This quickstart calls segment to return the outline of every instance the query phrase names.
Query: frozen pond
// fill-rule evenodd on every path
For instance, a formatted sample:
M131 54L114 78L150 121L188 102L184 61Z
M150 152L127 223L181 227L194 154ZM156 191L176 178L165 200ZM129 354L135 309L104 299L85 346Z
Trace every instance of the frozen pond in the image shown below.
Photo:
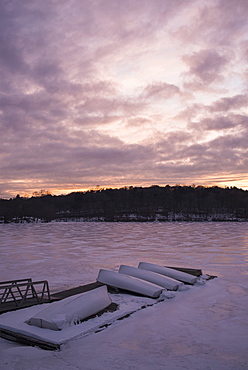
M30 277L34 280L48 280L52 292L95 281L100 268L118 270L120 264L135 266L141 261L174 266L201 268L204 273L218 275L218 279L211 280L203 286L191 288L187 291L178 293L176 297L140 311L99 333L90 335L71 342L59 352L49 352L0 339L0 369L15 370L114 369L132 369L179 370L183 369L216 370L240 370L248 367L248 322L247 318L248 296L248 224L230 222L210 223L85 223L67 222L69 223L25 224L0 224L0 281Z
M65 222L63 223L7 224L0 224L0 281L30 277L34 279L48 280L52 290L78 285L94 281L100 268L117 269L121 263L136 266L141 261L148 261L153 263L173 265L203 269L204 273L220 274L226 268L239 268L244 274L247 267L248 259L248 223L233 223L229 222L213 223L193 223L101 223Z

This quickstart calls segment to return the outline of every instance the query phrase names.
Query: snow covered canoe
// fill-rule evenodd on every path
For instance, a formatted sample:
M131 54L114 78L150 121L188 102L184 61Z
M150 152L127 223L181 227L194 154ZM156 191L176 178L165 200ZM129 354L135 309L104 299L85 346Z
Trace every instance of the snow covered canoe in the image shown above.
M171 290L177 290L180 285L183 285L183 283L169 277L150 271L139 268L123 265L121 265L119 269L119 273L125 274L131 276L147 281L160 286L166 289Z
M144 262L140 262L138 268L158 273L159 274L170 277L179 281L193 285L197 280L197 277L191 275L187 273L186 273L162 266L154 264Z
M97 279L97 281L102 283L113 287L122 289L136 293L153 298L159 297L162 292L164 288L155 284L149 282L141 279L112 271L100 269Z
M49 304L49 306L42 310L37 314L25 322L31 325L37 326L43 328L54 330L62 330L65 326L74 324L81 320L85 319L101 311L111 304L111 300L108 294L107 287L103 286L87 292L66 298L60 301Z

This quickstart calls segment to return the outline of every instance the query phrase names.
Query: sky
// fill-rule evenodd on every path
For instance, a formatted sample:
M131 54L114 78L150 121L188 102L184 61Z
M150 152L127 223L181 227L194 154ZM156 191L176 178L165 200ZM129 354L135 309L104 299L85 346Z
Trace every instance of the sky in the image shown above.
M0 198L29 195L42 189L49 191L53 194L64 194L99 187L174 185L235 186L248 190L248 82L248 0L123 0L0 0Z

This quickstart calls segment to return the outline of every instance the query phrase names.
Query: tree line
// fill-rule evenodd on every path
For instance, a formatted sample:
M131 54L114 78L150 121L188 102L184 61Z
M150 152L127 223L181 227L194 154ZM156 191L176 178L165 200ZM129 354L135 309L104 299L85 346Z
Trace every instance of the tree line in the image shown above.
M233 221L248 221L248 191L234 187L221 188L216 186L212 187L196 186L159 186L155 185L148 187L125 187L118 189L99 189L82 192L75 192L65 195L52 195L47 192L40 192L29 198L18 196L11 199L0 199L0 222L29 222L44 221L48 222L54 220L66 221L71 220L94 221L224 221L228 220Z

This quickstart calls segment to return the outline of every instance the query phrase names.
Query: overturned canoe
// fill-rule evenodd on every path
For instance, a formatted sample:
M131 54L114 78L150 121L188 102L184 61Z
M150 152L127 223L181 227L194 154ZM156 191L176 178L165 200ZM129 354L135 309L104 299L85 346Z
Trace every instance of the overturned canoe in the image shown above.
M66 298L58 302L51 303L45 309L41 311L37 314L26 321L26 323L43 328L54 330L60 330L64 327L76 323L81 320L85 319L101 311L111 304L111 300L108 294L107 287L103 286L84 293Z
M125 274L131 276L147 281L160 286L166 289L171 290L177 290L180 285L183 285L183 283L169 277L150 271L139 268L123 265L121 265L119 269L119 273Z
M185 283L192 284L192 285L197 281L197 277L194 276L187 273L186 273L169 268L162 266L150 263L142 262L140 262L138 268L158 273L159 274L167 276L177 280Z
M159 297L163 290L162 287L144 280L139 279L135 277L130 276L112 271L101 269L98 274L97 281L102 283L113 287L122 289L136 293L153 298Z

